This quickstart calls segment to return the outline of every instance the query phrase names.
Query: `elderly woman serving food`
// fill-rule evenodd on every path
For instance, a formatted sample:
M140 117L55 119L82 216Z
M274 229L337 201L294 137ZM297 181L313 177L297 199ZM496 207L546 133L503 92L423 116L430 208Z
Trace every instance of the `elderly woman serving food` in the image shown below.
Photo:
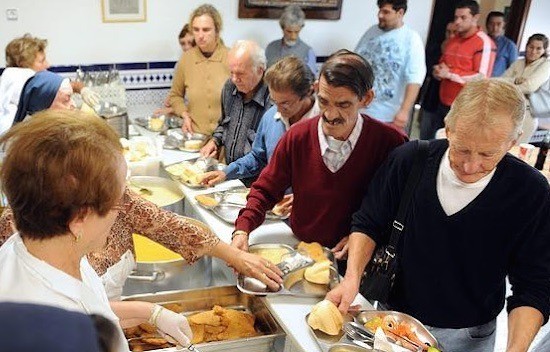
M9 238L0 249L0 301L8 301L46 304L80 312L103 315L117 324L117 351L128 351L121 327L148 321L182 345L188 346L192 334L186 318L154 304L145 302L115 302L110 304L100 278L87 261L86 255L108 245L109 232L123 206L127 168L117 134L106 124L98 118L74 111L50 110L38 114L34 118L11 129L0 140L7 148L1 171L2 187L10 203L16 225L19 231Z
M178 253L191 265L204 254L220 258L243 274L260 279L270 287L277 289L281 273L277 268L265 266L266 260L254 255L237 250L222 242L204 225L194 220L163 210L126 188L121 199L121 209L108 236L109 245L86 253L91 265L102 278L108 292L109 297L114 298L120 296L124 281L134 266L133 252L134 248L132 233L138 233L144 235ZM62 77L47 71L38 72L26 85L21 96L17 118L23 119L28 115L47 108L70 109L71 103L64 104L66 94L61 91L65 89ZM0 246L13 232L13 213L8 209L0 217ZM35 163L31 155L28 159L28 163Z

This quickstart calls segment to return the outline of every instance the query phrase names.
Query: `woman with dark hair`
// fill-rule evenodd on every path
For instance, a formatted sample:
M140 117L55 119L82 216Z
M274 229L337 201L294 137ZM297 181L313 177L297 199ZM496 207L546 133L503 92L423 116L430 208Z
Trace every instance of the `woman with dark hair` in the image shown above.
M550 61L547 60L549 40L546 35L538 33L530 36L527 42L525 54L525 58L515 61L504 73L502 78L514 83L525 95L528 98L528 95L538 90L550 77ZM532 115L530 108L529 99L526 98L528 108L523 127L523 134L517 143L528 143L531 137L538 127L538 118Z

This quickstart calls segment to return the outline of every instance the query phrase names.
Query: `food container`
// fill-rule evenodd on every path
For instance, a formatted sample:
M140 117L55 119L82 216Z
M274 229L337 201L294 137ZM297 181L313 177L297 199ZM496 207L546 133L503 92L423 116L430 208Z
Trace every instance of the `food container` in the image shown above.
M198 153L209 137L207 135L196 133L183 132L181 128L174 128L166 130L166 137L164 141L164 149L177 149L188 152L193 153Z
M283 276L283 283L280 289L275 292L267 291L263 284L261 284L259 280L247 278L242 275L238 275L237 280L239 289L247 294L263 296L270 295L290 295L300 297L325 297L327 293L338 285L340 281L340 276L338 272L334 256L328 248L324 247L325 256L333 263L329 268L329 284L319 284L313 283L305 279L304 275L305 271L311 264L303 266L299 269L292 271L288 274ZM269 244L250 246L249 250L252 254L255 246L257 251L268 246L281 246L281 248L290 248L295 254L295 250L292 247L281 244L273 245Z
M212 270L211 259L205 256L197 261L191 266L182 258L167 260L144 261L138 260L136 264L136 269L130 274L125 283L123 290L123 296L126 296L145 293L150 293L174 290L178 290L207 287L211 285L212 277ZM201 228L205 228L206 224L194 219L188 218L187 221Z
M133 176L128 181L128 185L130 189L144 198L154 203L158 206L166 210L182 215L184 214L184 195L178 184L172 180L163 177L147 176Z
M362 311L355 317L355 321L360 324L363 325L373 319L378 317L383 319L386 318L390 318L399 323L404 323L410 327L411 331L415 333L419 340L429 345L430 346L438 348L438 343L434 336L432 335L420 321L407 314L395 311L387 311L365 310L367 311ZM366 327L365 328L374 334L375 332ZM389 336L393 338L396 336Z
M344 343L352 343L346 336L343 330L337 335L330 335L316 329L312 329L307 322L310 314L306 314L304 322L307 326L311 334L323 352L329 351L331 347L340 345ZM349 314L343 315L344 324L347 322L353 321L353 317ZM360 351L367 351L369 350L363 349Z
M196 159L173 164L166 166L165 169L168 174L172 179L180 182L190 188L206 188L207 186L200 183L200 175L208 171L223 170L226 165L219 163L216 159L210 158L201 158Z
M380 350L368 348L360 347L351 343L347 343L341 342L333 345L328 348L328 352L380 352L384 352Z
M95 112L101 117L118 133L120 137L128 138L129 134L128 127L128 116L126 108L123 108L115 104L105 101L101 101L98 105L94 106Z
M127 300L146 301L160 304L173 303L179 303L184 308L184 312L189 313L193 313L210 309L215 305L219 305L223 307L244 310L255 315L256 318L255 325L256 330L262 333L262 335L253 337L238 339L197 344L196 348L202 352L225 351L254 352L269 352L273 350L273 346L275 339L285 337L283 330L271 314L265 304L260 298L243 294L234 286L222 286L193 290L187 290L138 295L124 298ZM169 348L155 351L175 351L175 348Z
M210 206L205 203L198 200L199 205L211 211L222 220L230 224L234 224L241 209L243 209L246 205L246 197L249 191L249 188L239 187L230 189L208 193L200 195L202 197L208 197L212 199L212 201L207 203L212 204L216 203L216 205ZM277 215L270 210L265 215L265 220L284 220L288 218L288 215Z

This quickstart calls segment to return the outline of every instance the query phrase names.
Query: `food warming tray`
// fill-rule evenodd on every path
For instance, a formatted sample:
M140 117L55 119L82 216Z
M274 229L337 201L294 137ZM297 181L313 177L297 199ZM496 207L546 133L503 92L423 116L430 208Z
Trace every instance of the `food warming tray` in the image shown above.
M256 316L255 327L262 335L246 338L197 344L196 348L202 352L224 351L255 352L268 352L272 351L275 338L284 337L284 331L269 311L263 300L259 297L247 295L241 292L234 286L221 286L202 289L160 292L153 294L143 294L126 297L123 300L136 301L145 301L159 304L178 303L184 308L184 314L197 312L211 309L215 305L233 309L244 310ZM175 347L160 349L154 351L161 352L176 351Z

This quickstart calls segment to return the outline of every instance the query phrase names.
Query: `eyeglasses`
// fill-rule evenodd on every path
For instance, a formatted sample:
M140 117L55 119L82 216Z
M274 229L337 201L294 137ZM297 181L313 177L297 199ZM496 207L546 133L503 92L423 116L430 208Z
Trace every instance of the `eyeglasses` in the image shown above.
M278 102L271 98L270 99L271 104L275 105L278 107L285 109L289 109L289 108L303 99L303 97L297 97L296 99L289 101Z

